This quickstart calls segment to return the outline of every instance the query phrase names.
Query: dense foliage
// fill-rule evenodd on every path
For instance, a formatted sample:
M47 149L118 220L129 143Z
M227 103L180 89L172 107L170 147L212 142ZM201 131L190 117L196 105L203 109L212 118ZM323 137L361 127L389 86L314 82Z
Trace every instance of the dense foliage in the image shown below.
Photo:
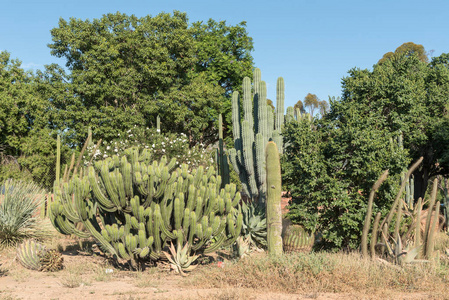
M53 179L51 175L55 160L54 152L55 142L52 138L55 134L48 126L52 116L50 109L50 103L39 92L37 76L23 69L19 60L10 59L10 54L6 52L0 52L0 183L8 178L15 178L25 180L33 180L45 186L51 186Z
M323 236L324 247L336 248L345 247L355 248L359 244L366 208L366 200L372 185L383 170L390 169L390 174L394 174L382 188L376 200L375 205L377 209L386 209L392 203L399 180L399 175L408 162L406 152L390 141L391 135L387 131L376 127L374 117L363 120L356 118L349 118L343 123L326 119L316 120L314 125L306 120L287 124L284 133L284 139L288 145L285 150L283 160L283 180L293 198L293 203L289 208L289 217L295 222L305 226L308 230L319 231ZM338 109L339 103L332 103L334 109Z
M54 65L47 68L48 93L61 116L57 123L58 128L67 128L67 133L75 142L82 140L88 126L92 127L94 137L109 140L115 137L117 132L124 133L134 126L154 127L157 114L161 117L161 129L165 132L186 133L191 145L201 142L207 144L216 141L217 127L215 123L220 112L225 113L226 106L230 114L230 100L228 96L230 89L240 87L242 78L252 72L252 39L247 35L244 22L231 26L211 20L205 24L200 22L190 25L186 14L174 10L173 14L162 13L154 17L148 16L140 18L119 13L104 15L101 19L81 20L72 18L68 21L61 19L58 27L51 31L53 43L49 45L52 54L65 59L69 74Z
M321 232L326 246L357 248L362 226L363 217L366 212L366 199L372 185L383 170L389 169L390 177L382 187L375 201L374 211L385 211L391 204L395 189L399 182L399 174L412 162L423 155L424 159L423 166L415 174L415 197L423 196L429 177L440 174L448 174L447 146L449 136L446 129L449 86L448 56L444 54L428 63L416 54L404 50L393 54L369 70L351 69L347 77L343 79L343 92L341 100L331 102L330 112L312 124L305 122L288 124L285 129L284 139L289 142L284 159L284 181L293 195L293 203L289 215L296 222ZM404 151L390 141L402 134L404 138Z
M129 132L136 129L155 128L157 114L161 119L161 131L168 136L140 135L141 139L134 139L135 143L163 146L163 137L173 142L184 135L182 143L177 143L183 150L179 155L188 155L190 149L184 149L185 143L190 148L203 148L217 141L217 121L220 111L229 124L231 118L230 91L240 89L243 76L251 76L253 63L251 52L253 48L252 38L247 35L245 21L233 26L212 20L190 24L186 14L175 11L171 14L166 13L139 18L119 13L104 15L101 19L83 20L72 18L68 20L61 19L57 27L51 31L53 41L49 46L53 55L65 59L65 68L55 64L33 73L24 71L19 60L11 60L8 52L1 52L0 60L0 180L12 177L33 180L50 189L54 179L56 134L60 134L63 143L62 163L69 163L70 151L79 151L90 127L95 141L101 140L110 147L113 143L126 143Z

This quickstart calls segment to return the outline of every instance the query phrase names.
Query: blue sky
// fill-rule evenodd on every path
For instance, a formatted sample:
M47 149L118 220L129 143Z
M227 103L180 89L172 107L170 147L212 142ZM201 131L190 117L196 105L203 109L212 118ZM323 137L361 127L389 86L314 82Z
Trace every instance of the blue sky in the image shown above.
M449 8L449 0L433 1L367 1L363 0L353 1L310 1L294 0L274 1L230 0L226 1L204 0L199 1L163 0L154 1L150 0L80 0L76 1L54 0L1 0L0 21L0 51L5 50L11 53L12 57L21 60L24 68L43 69L44 64L57 63L63 65L64 61L51 56L47 44L51 42L50 30L57 26L60 17L67 20L71 17L83 19L101 18L102 14L120 12L140 17L146 15L154 16L161 12L183 11L187 13L191 22L210 19L224 20L233 25L243 21L247 21L247 31L254 41L254 63L262 72L262 79L267 82L269 99L275 100L275 86L277 77L283 76L286 86L286 106L294 105L296 101L302 99L310 92L325 100L330 96L341 96L341 80L351 68L371 68L386 52L393 51L404 42L412 42L423 45L427 51L433 50L433 57L449 51L449 19L447 15Z

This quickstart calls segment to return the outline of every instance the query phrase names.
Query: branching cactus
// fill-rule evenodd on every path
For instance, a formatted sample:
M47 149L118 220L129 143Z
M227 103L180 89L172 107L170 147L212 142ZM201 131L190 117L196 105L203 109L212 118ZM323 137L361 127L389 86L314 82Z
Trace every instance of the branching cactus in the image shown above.
M267 191L266 180L265 149L268 141L273 140L277 145L280 154L283 150L283 143L281 133L282 126L284 123L284 81L281 77L277 81L277 95L275 116L267 104L266 91L266 83L261 80L261 70L256 68L254 72L253 85L252 88L250 78L245 77L243 81L243 95L240 96L238 92L234 92L232 96L232 110L234 142L234 148L229 150L230 161L242 183L243 191L251 200L265 204ZM241 106L243 109L243 115L241 112Z
M201 167L191 172L185 164L174 171L175 159L169 162L164 158L159 161L150 162L150 153L146 150L140 151L132 148L127 150L122 157L117 156L96 162L69 180L56 183L54 187L55 201L52 205L50 217L54 226L63 234L74 234L81 237L93 236L104 250L120 259L129 260L133 266L142 261L159 259L163 249L171 242L183 245L188 244L187 253L208 253L233 243L241 232L242 214L235 208L240 200L240 195L236 190L235 184L230 184L221 189L221 176L216 176L213 167L206 171ZM79 231L75 225L78 221L83 224L87 232Z

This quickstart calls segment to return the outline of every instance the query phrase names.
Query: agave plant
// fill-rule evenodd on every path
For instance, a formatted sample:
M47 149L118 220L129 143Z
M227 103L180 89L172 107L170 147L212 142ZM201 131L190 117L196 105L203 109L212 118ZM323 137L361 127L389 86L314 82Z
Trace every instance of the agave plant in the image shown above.
M416 259L420 252L422 245L412 247L412 243L408 243L404 249L400 235L397 238L397 240L391 239L394 241L390 242L384 235L385 243L378 244L386 247L388 256L392 258L394 263L402 265L410 263L425 262L429 262L429 260Z
M13 246L19 243L24 239L33 238L39 239L50 235L49 227L44 225L37 217L38 209L44 201L44 191L38 186L31 182L26 182L9 179L4 182L0 187L0 247L8 247Z
M241 211L243 215L242 235L243 239L248 241L250 247L261 248L267 248L267 227L265 209L254 202L247 204L244 201L240 206Z
M171 269L175 271L175 273L179 274L183 276L187 276L186 272L193 271L197 266L191 264L199 257L198 255L190 256L188 243L186 243L182 249L180 244L177 245L177 250L174 246L172 242L169 248L170 254L164 251L162 251L165 255L169 261Z

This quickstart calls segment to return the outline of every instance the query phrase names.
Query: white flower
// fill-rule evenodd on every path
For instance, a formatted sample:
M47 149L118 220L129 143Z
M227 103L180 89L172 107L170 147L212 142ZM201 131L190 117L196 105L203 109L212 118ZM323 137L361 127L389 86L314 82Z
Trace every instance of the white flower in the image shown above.
M106 150L110 150L110 147L109 144L106 148Z
M104 153L103 158L107 158L108 156L109 155L105 154Z
M160 129L155 130L158 132L160 132Z

